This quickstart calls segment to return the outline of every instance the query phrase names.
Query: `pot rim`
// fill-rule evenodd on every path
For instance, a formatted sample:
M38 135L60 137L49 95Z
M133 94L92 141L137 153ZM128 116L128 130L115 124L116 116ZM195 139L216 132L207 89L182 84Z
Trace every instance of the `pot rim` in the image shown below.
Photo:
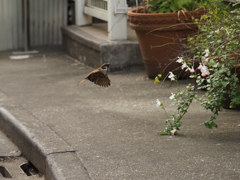
M168 13L139 13L135 12L140 8L133 8L135 9L128 10L127 15L130 16L148 16L152 17L159 16L178 16L179 13L178 12ZM208 12L208 10L206 9L204 10L199 10L189 11L185 11L186 14L203 14L203 12ZM183 14L182 11L180 11L180 15Z

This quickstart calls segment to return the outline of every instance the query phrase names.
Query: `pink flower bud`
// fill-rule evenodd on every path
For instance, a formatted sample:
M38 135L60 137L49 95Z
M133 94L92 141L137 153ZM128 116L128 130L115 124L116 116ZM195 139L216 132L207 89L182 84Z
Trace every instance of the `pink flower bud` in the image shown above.
M190 68L190 73L194 73L195 71L193 67L193 65L191 69Z

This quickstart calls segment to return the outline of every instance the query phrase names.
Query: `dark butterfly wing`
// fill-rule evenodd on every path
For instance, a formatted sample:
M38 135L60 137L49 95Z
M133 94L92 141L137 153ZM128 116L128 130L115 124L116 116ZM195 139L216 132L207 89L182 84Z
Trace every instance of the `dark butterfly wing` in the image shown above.
M106 75L101 72L96 72L89 74L86 78L91 81L100 86L107 87L111 85L110 82L110 80L107 75Z

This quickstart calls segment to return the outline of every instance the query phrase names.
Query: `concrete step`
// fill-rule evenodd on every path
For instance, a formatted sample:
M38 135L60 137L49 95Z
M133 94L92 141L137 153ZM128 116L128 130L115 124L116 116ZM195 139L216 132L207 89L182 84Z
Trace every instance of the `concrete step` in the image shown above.
M138 42L136 38L135 32L128 28L128 40L112 41L108 40L106 27L108 26L105 22L100 24L93 24L92 26L88 26L80 27L75 25L71 26L67 26L62 28L64 52L73 58L78 60L86 65L94 68L98 68L101 64L106 63L111 63L110 70L111 72L118 71L133 69L144 69L141 53Z

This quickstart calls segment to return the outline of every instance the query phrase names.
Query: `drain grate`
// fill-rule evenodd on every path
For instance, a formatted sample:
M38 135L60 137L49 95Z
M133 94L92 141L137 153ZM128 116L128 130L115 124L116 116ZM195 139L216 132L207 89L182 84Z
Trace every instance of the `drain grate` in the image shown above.
M2 177L7 178L12 178L12 177L8 171L4 166L0 166L0 173Z
M24 171L27 176L32 176L38 174L39 174L39 172L31 162L27 162L29 163L25 163L20 166L23 171Z
M4 179L15 180L44 180L44 175L43 177L41 173L40 174L36 167L29 161L26 158L22 157L21 152L1 130L0 131L0 180L6 180Z
M28 161L23 157L11 157L13 158L7 157L1 157L0 160L0 180L5 179L9 179L13 178L15 180L44 180L44 177L33 164L29 161Z

